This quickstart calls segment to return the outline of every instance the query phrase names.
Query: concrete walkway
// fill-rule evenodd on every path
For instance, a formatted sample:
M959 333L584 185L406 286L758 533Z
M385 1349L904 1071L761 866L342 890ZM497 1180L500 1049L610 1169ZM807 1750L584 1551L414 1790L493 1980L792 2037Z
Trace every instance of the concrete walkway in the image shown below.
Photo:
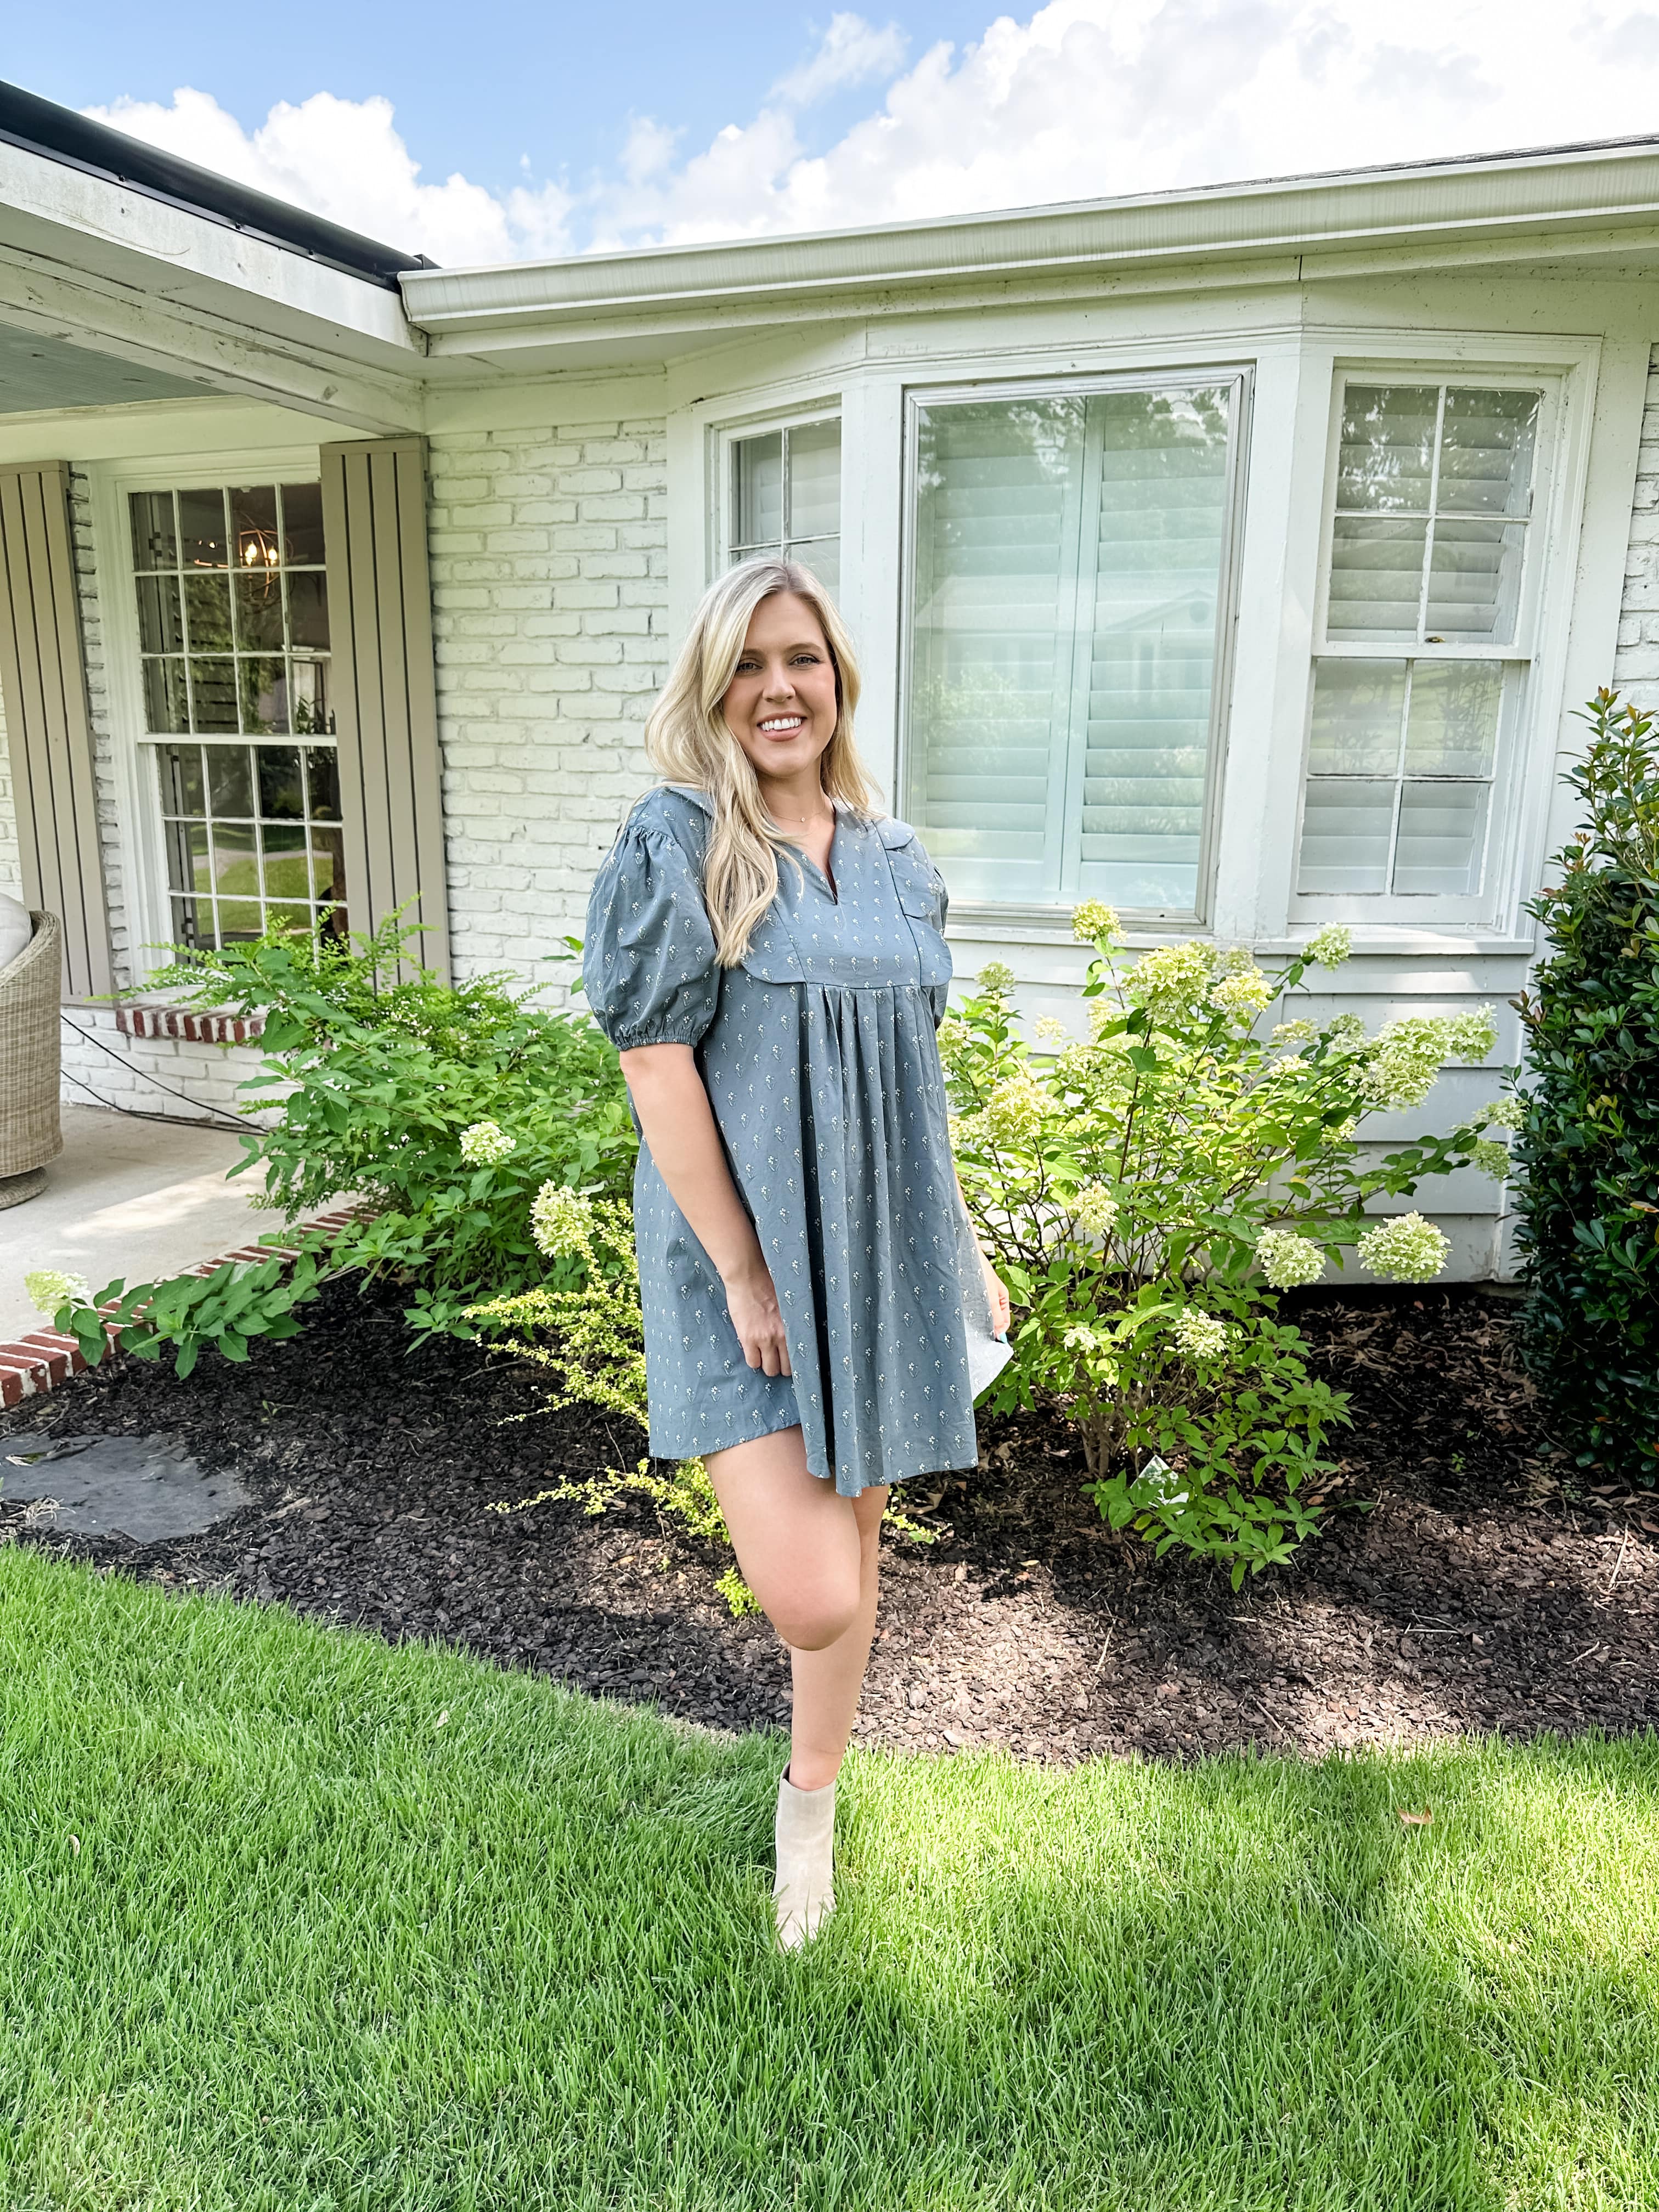
M47 1169L47 1187L33 1200L0 1212L0 1342L46 1325L23 1292L22 1275L35 1267L52 1267L83 1274L94 1292L118 1275L131 1284L170 1274L280 1228L281 1218L250 1206L262 1180L257 1170L227 1183L226 1174L243 1156L236 1135L218 1127L143 1120L97 1108L65 1103L61 1111L65 1150Z

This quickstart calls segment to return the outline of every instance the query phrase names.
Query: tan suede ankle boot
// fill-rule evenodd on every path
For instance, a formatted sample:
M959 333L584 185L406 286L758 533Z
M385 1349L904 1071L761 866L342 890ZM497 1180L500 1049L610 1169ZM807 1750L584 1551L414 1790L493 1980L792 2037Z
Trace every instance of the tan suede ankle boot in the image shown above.
M791 1783L787 1768L780 1782L775 1831L776 1873L773 1890L779 1942L785 1949L797 1949L811 1940L834 1908L833 1871L836 1782L808 1792Z

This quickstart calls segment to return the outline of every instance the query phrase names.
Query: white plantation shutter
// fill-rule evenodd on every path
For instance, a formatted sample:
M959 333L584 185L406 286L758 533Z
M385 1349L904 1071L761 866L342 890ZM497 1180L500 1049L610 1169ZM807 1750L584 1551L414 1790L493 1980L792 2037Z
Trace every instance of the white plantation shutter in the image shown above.
M1238 386L1224 385L928 404L918 410L908 807L960 896L1036 904L1096 895L1134 909L1195 911L1212 741L1222 580Z
M1504 732L1516 716L1529 650L1520 631L1540 404L1538 391L1425 384L1391 386L1349 383L1344 398L1325 617L1325 647L1316 662L1298 879L1303 894L1474 900L1480 892Z

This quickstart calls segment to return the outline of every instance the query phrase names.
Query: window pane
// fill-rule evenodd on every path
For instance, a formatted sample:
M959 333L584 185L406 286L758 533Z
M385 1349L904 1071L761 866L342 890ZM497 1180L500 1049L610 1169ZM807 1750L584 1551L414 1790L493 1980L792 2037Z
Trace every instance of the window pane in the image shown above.
M228 574L191 574L184 579L184 603L191 649L194 652L229 652L233 647Z
M296 748L262 745L257 749L258 763L259 812L267 820L299 819L305 811L300 753Z
M229 494L234 566L240 573L275 568L281 556L275 486L233 489Z
M289 726L289 705L286 665L281 659L246 659L238 661L242 730L246 734L257 735L286 732Z
M736 441L732 448L734 478L735 546L748 550L781 545L783 536L783 443L781 431L764 436Z
M146 659L142 663L147 727L151 733L188 732L191 726L183 659Z
M211 869L208 827L204 822L169 823L166 834L170 890L176 892L206 891L211 888Z
M191 658L190 670L193 729L204 734L234 734L239 729L236 694L236 662L230 657L216 659Z
M1526 532L1523 525L1493 522L1437 520L1434 526L1425 632L1447 642L1507 644L1514 641Z
M1338 515L1334 520L1326 635L1334 641L1416 642L1427 523Z
M215 945L217 941L213 922L211 902L176 896L171 900L173 939L176 943L192 947Z
M1192 909L1196 904L1211 722L1218 596L1227 494L1230 393L1226 391L1105 393L1087 403L1091 447L1097 446L1099 477L1091 665L1089 669L1079 890L1129 908Z
M1402 791L1394 883L1395 891L1405 894L1474 894L1480 888L1490 787L1485 784L1407 783Z
M281 489L283 558L287 562L320 567L325 562L325 551L320 487L319 483L284 484Z
M319 572L299 571L289 574L286 579L289 643L295 646L325 650L330 645L325 575Z
M787 550L788 558L803 565L815 575L832 597L838 592L840 579L840 544L837 538L827 538L810 541L802 544L791 544Z
M1493 773L1504 673L1501 664L1418 661L1413 666L1406 751L1406 770L1411 775L1488 777Z
M908 805L961 896L1048 902L1090 894L1132 908L1192 911L1197 903L1229 474L1230 386L939 405L920 416Z
M171 575L140 576L137 580L141 649L146 653L179 653L184 648L184 636L178 579Z
M830 536L839 532L841 474L841 428L839 421L792 428L788 434L788 532L792 538Z
M920 417L911 706L913 767L910 811L926 828L934 858L951 860L953 886L969 896L1037 898L1059 895L1060 848L1059 812L1069 732L1071 671L1085 425L1083 402L1071 398L928 408Z
M1389 852L1396 787L1392 781L1346 781L1320 778L1307 784L1302 839L1299 888L1304 892L1380 892L1388 889Z
M1538 392L1452 389L1447 392L1437 505L1441 513L1523 517L1530 513L1532 471L1540 402Z
M243 746L212 746L204 749L208 769L210 811L216 820L229 817L250 818L253 813L252 792L249 749Z
M1309 760L1310 775L1393 775L1397 769L1407 690L1407 664L1403 661L1325 659L1316 665Z
M305 748L303 757L307 789L308 811L313 818L338 820L340 813L338 758L333 748Z
M1378 513L1429 511L1438 397L1438 386L1370 386L1349 384L1345 392L1336 506Z
M131 494L130 507L135 569L142 571L177 567L178 552L173 493L167 491Z
M227 568L228 561L224 495L221 489L181 490L179 495L181 564L185 568Z
M237 643L240 650L281 650L284 642L283 592L278 574L266 570L239 573L234 579Z
M204 817L206 811L206 795L201 746L192 745L158 747L157 757L163 815L170 817Z
M334 735L335 723L328 688L331 662L325 658L313 660L294 659L289 665L291 728L299 735Z

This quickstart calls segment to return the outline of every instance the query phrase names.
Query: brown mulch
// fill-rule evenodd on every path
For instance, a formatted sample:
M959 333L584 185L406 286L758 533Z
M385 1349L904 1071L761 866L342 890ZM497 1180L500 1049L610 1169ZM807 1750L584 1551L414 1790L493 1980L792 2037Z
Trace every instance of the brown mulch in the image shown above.
M1000 1745L1023 1759L1057 1764L1125 1750L1179 1758L1247 1744L1309 1751L1477 1731L1626 1730L1659 1722L1653 1657L1659 1623L1659 1503L1650 1494L1595 1489L1549 1446L1516 1356L1514 1302L1474 1290L1308 1299L1297 1313L1323 1373L1355 1399L1326 1529L1293 1563L1232 1591L1224 1575L1109 1531L1082 1493L1082 1456L1062 1423L1037 1416L983 1425L981 1470L932 1492L908 1490L911 1511L931 1497L934 1544L887 1543L882 1614L858 1741L915 1750ZM411 1350L396 1304L338 1285L304 1338L258 1347L246 1367L210 1359L183 1384L167 1370L118 1362L4 1417L0 1432L164 1434L246 1484L256 1504L202 1535L148 1547L55 1534L49 1515L0 1504L0 1534L166 1585L270 1601L397 1639L431 1637L608 1695L726 1729L774 1726L787 1717L787 1660L763 1619L731 1620L712 1583L724 1561L634 1498L594 1520L568 1502L503 1516L483 1509L637 1456L638 1437L586 1409L536 1414L542 1386L529 1371L448 1341Z

